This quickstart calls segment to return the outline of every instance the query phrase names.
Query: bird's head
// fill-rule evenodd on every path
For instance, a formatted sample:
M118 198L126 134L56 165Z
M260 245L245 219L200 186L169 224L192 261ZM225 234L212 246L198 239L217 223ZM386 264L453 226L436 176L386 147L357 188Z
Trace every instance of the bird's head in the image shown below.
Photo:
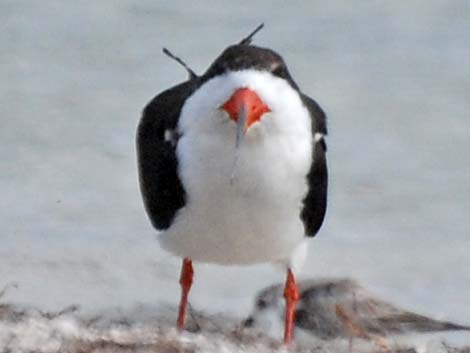
M291 131L295 134L299 128L305 130L304 122L301 117L308 119L308 113L301 100L297 86L291 77L284 61L280 55L269 49L246 44L229 45L203 75L197 78L201 83L199 88L189 97L182 110L182 128L194 128L208 132L219 132L224 131L224 135L237 135L237 141L250 135L255 136L252 141L266 135L274 135L279 132L287 133Z
M282 57L272 50L245 44L237 44L229 47L217 58L204 75L207 80L223 78L232 83L226 92L229 96L219 108L227 113L226 117L235 122L242 131L246 134L255 123L261 123L263 117L268 113L272 112L274 107L270 107L266 101L275 100L274 96L284 89L296 91L297 87L290 76ZM278 92L268 92L268 86L277 86ZM282 98L278 95L277 99Z
M284 319L285 305L282 294L283 290L283 285L274 285L264 289L257 295L251 315L243 322L243 327L255 328L261 330L267 334L274 337L278 336L282 331Z
M291 77L283 58L273 50L252 45L246 39L239 43L228 47L216 58L203 75L195 76L190 72L191 80L197 86L184 102L179 120L178 131L190 149L196 146L204 151L205 158L229 157L234 155L231 178L235 176L239 160L253 159L260 150L270 153L281 148L290 152L294 156L290 163L295 164L297 159L310 160L311 122L309 112L303 103L299 89Z

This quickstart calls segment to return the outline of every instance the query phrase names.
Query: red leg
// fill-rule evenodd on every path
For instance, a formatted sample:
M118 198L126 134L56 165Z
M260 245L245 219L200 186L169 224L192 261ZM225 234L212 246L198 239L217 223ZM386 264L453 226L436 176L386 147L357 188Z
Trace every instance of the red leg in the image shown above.
M192 261L188 258L184 258L183 260L180 279L180 284L182 289L177 322L177 327L179 330L183 330L185 325L186 308L188 300L188 296L193 280L194 270L193 272Z
M289 344L292 340L293 332L293 328L295 317L295 308L296 304L299 299L299 295L293 272L288 268L286 281L284 291L284 297L286 301L285 321L284 342L285 344Z

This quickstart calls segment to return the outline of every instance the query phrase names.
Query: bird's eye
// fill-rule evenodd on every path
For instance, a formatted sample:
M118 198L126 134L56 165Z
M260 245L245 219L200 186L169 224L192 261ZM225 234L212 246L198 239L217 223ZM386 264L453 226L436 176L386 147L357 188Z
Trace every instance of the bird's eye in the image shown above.
M274 65L271 70L272 74L279 77L284 77L285 75L285 71L283 65L279 64L275 65Z
M254 323L254 321L253 317L251 317L247 318L247 319L243 321L243 326L246 327L252 327Z
M261 310L265 309L268 305L267 301L264 299L259 299L257 302L257 308Z

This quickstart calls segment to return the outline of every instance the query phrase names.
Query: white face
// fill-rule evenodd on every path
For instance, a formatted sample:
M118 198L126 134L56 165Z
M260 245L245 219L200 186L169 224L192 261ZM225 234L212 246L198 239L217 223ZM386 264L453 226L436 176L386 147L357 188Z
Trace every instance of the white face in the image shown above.
M263 291L257 298L254 308L251 315L245 322L247 326L255 328L273 337L277 338L282 334L284 327L285 303L283 299L281 286L277 286L274 290Z
M183 107L179 126L181 134L192 129L206 132L233 134L235 123L221 107L232 95L237 90L241 88L247 88L255 92L271 111L263 114L260 121L253 124L246 132L246 136L249 142L267 135L272 136L279 134L295 136L301 140L309 131L305 127L305 123L308 119L308 112L301 101L298 92L291 87L288 82L265 71L244 70L229 73L213 78L201 86L187 101Z

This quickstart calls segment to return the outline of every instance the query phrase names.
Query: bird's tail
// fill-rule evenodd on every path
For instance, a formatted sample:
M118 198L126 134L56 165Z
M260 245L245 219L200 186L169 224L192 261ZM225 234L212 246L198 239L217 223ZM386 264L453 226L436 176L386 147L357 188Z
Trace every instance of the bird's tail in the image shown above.
M425 316L407 312L399 314L381 318L379 320L385 329L386 331L399 333L412 332L421 332L419 333L442 331L470 331L470 326L462 325L446 321L435 320Z

